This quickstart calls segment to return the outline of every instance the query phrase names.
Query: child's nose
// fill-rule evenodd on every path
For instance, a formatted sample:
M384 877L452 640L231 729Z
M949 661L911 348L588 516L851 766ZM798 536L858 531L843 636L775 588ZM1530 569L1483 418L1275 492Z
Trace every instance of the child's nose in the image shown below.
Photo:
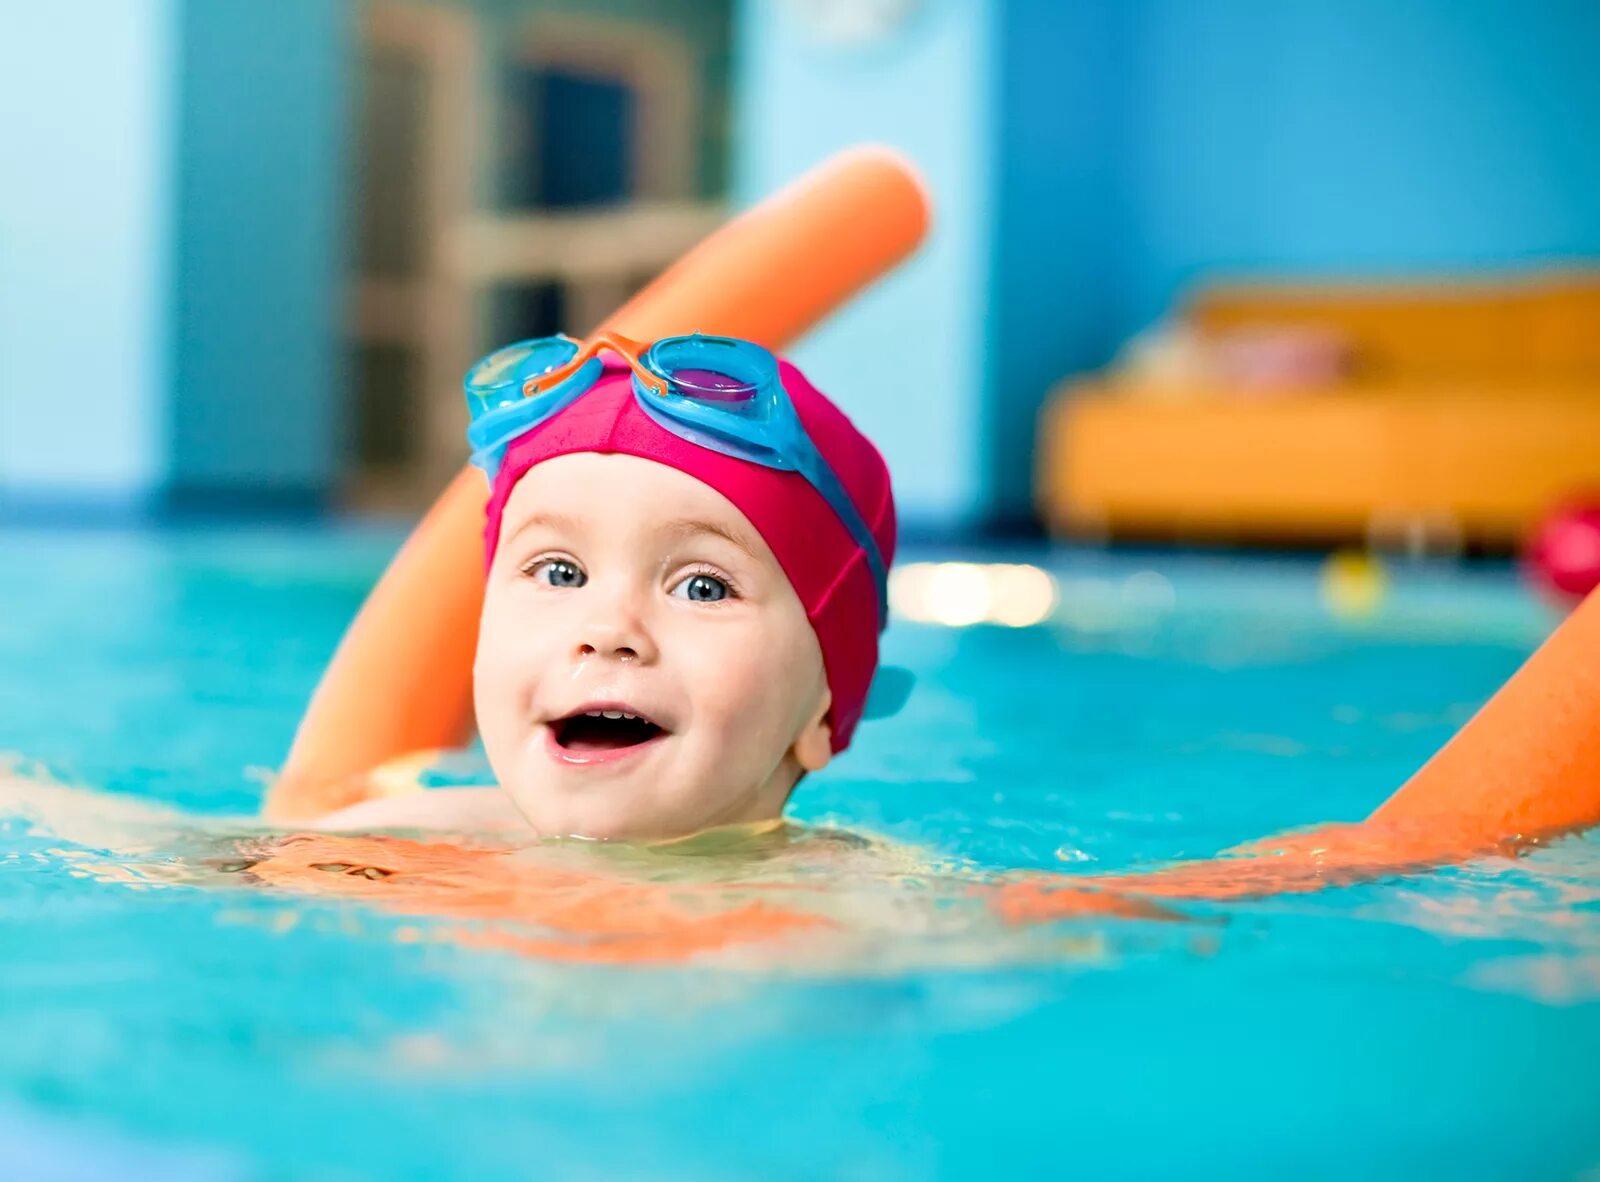
M592 656L597 655L616 658L625 661L637 660L639 653L635 646L608 638L601 638L592 643L586 642L580 645L579 653L583 656Z
M650 663L656 659L657 651L646 630L631 616L608 613L607 618L589 620L579 639L577 654L579 658L598 657L626 662Z

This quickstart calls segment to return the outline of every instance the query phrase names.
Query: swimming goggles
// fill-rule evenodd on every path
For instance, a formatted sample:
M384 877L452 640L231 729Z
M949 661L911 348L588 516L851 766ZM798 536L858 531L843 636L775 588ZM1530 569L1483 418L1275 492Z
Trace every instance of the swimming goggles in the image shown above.
M746 340L698 334L664 337L647 346L613 332L601 332L584 343L563 335L525 340L498 349L471 366L463 382L472 420L467 432L474 462L494 481L511 441L563 411L596 384L603 370L602 350L617 355L630 365L636 402L657 424L681 438L716 452L772 469L797 472L817 491L864 553L878 590L880 632L887 623L887 572L876 540L841 482L809 437L782 382L776 358L766 349Z

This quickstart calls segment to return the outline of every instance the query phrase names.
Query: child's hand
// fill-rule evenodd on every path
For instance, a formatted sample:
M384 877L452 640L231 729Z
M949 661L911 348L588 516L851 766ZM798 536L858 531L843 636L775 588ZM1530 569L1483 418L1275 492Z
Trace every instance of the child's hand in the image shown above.
M425 791L419 777L445 753L437 748L413 752L389 761L368 772L339 781L317 781L286 775L271 785L263 801L262 814L264 819L275 824L318 824L336 813L367 801L407 796Z

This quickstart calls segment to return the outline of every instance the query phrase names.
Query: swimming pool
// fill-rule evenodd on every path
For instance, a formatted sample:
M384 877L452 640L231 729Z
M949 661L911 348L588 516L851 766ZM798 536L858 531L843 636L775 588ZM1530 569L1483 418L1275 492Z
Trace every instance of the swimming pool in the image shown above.
M260 891L109 881L107 861L21 816L0 821L0 1156L15 1177L330 1178L850 1178L1131 1176L1600 1178L1600 837L1573 837L1530 855L1310 895L1183 907L1188 923L1080 920L1019 933L973 910L950 885L995 867L1101 871L1196 855L1299 824L1363 816L1432 752L1519 663L1552 623L1503 567L1404 571L1372 613L1330 613L1315 560L1026 552L990 556L1037 562L1054 574L1061 602L1047 623L1022 629L895 624L887 655L919 673L919 690L901 717L866 727L850 757L802 785L792 812L802 820L873 833L927 851L916 859L849 862L831 905L861 914L868 935L822 955L758 951L671 967L572 966L398 934L398 919L352 904ZM251 811L263 769L280 759L319 669L399 535L356 529L0 534L0 744L63 781L215 815ZM180 867L193 853L178 843L148 856Z

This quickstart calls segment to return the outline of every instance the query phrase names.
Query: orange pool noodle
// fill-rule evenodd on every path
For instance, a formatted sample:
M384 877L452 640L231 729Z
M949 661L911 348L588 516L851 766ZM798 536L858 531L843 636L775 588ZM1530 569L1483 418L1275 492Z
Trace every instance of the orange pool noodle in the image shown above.
M1600 592L1592 592L1464 728L1400 789L1373 813L1366 824L1396 831L1434 830L1442 852L1468 852L1477 847L1570 831L1600 822Z
M308 706L279 780L268 795L263 812L276 821L310 820L363 797L367 771L412 751L462 745L472 731L471 671L482 595L482 532L487 489L481 473L468 468L452 481L391 563L347 632ZM842 153L711 234L602 325L641 340L694 331L742 337L779 350L911 253L926 233L929 213L925 192L907 163L887 150L860 148Z

